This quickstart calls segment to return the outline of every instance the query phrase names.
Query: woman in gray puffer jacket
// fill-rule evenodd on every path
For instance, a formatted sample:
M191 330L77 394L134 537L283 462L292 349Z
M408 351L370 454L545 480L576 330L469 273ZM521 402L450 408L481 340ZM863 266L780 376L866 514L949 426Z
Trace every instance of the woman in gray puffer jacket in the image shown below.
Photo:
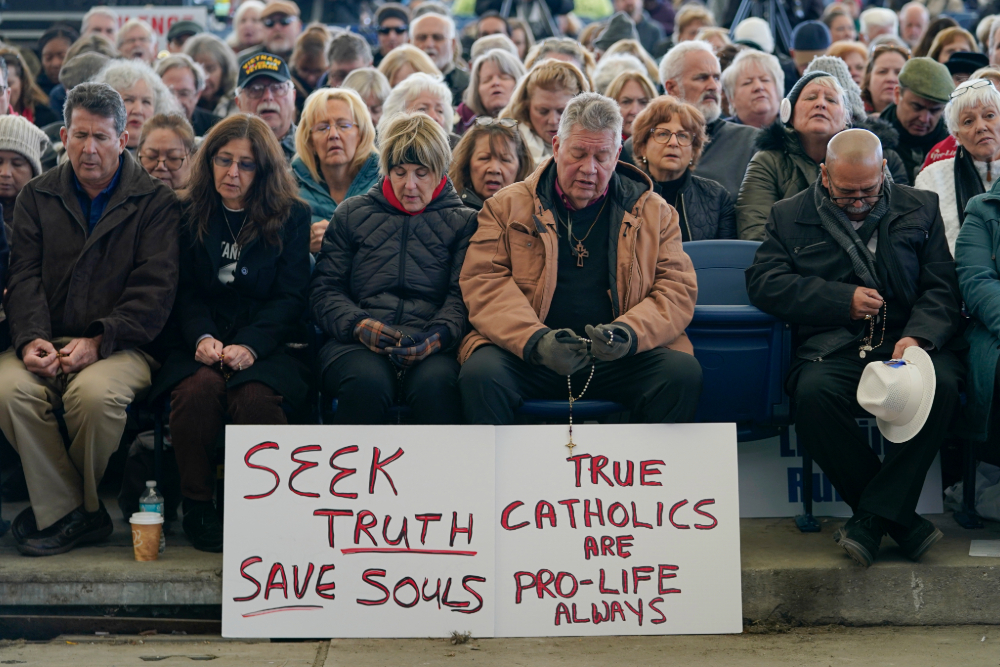
M388 408L399 398L411 408L412 420L423 423L461 423L461 403L456 385L459 367L454 351L467 329L467 314L457 282L469 241L476 228L476 211L465 207L446 175L451 156L447 135L426 113L399 114L385 127L380 138L380 168L383 176L366 194L347 199L337 208L325 234L312 282L310 301L314 321L330 339L319 352L323 387L326 397L338 399L336 423L385 423Z

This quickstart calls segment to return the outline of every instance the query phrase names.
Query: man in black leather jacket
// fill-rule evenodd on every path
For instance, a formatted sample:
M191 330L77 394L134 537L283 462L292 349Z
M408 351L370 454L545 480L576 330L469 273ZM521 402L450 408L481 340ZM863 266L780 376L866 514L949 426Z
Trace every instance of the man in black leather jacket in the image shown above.
M855 514L836 538L857 561L867 566L875 559L882 535L887 532L910 558L916 559L940 537L940 531L914 511L929 466L947 434L965 369L950 349L961 323L959 288L935 194L892 183L887 177L878 137L862 129L841 132L831 140L820 180L802 193L776 204L767 223L765 239L746 274L749 297L754 306L797 326L797 349L785 387L797 404L796 427L798 442L813 456ZM888 447L884 462L880 462L854 418L867 416L855 398L861 374L868 363L900 358L909 346L922 346L932 359L936 376L936 392L930 414L921 431L911 440Z

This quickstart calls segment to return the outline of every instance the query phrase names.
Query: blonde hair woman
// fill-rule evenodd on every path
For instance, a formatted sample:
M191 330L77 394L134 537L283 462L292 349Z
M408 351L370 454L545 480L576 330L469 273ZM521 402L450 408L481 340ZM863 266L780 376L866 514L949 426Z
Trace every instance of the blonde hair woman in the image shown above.
M422 72L439 78L443 75L426 53L411 45L406 44L395 48L383 58L377 69L385 76L392 88L393 88L413 73Z
M647 75L651 81L657 81L659 74L658 66L654 60L638 41L630 39L626 40L620 40L609 47L605 52L603 57L619 54L626 54L633 55L641 61L646 69Z
M519 122L518 129L536 165L552 154L552 140L557 133L561 117L571 98L578 94L591 91L590 82L575 64L559 60L544 60L531 69L515 90L508 107L501 112L501 117L512 118Z
M323 236L337 206L347 198L367 192L378 181L378 155L375 149L375 131L365 103L356 91L348 89L321 88L312 93L306 100L295 137L296 153L291 166L300 190L300 196L311 206L312 220L310 252L319 252Z
M311 295L311 319L331 338L318 354L324 396L339 399L334 423L386 423L388 410L398 396L410 407L413 418L420 423L462 423L461 401L457 385L459 366L455 351L468 327L458 279L469 241L476 228L477 212L464 206L446 174L452 157L446 132L425 113L404 113L384 119L380 135L380 182L367 193L350 199L337 209L326 233L313 276Z
M623 141L632 136L633 122L638 114L650 104L657 96L653 83L643 73L627 71L620 74L610 83L605 92L605 96L615 100L618 104L623 117Z

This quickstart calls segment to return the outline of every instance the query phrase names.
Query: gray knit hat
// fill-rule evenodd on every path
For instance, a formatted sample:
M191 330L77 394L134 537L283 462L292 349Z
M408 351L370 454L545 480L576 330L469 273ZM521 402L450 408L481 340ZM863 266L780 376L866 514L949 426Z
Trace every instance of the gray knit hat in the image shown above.
M631 39L638 41L639 38L635 23L631 17L624 12L618 12L612 16L607 25L599 34L593 45L595 49L605 51L615 43L621 40Z
M857 125L865 121L867 117L859 86L852 78L846 64L841 58L833 56L816 56L805 69L806 74L815 71L827 72L838 81L845 92L847 104L851 112L852 124Z
M11 151L23 155L31 164L34 176L38 176L42 171L40 157L49 143L47 135L28 120L22 117L14 115L2 115L0 119L0 151Z

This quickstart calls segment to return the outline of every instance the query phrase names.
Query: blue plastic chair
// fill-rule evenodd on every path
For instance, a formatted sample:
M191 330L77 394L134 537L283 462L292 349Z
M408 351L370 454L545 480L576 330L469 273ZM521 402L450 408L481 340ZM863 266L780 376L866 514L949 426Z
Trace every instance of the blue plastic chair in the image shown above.
M540 419L568 419L568 401L554 400L527 400L518 411L518 415L534 417ZM574 419L593 419L622 412L626 409L616 402L597 400L582 400L574 403ZM391 419L403 418L408 415L410 410L408 406L393 405L389 409L389 415ZM338 405L338 399L334 398L331 402L331 408L327 415L335 415Z
M739 441L750 441L779 435L786 439L791 421L790 400L782 386L791 362L791 327L751 305L746 289L745 270L752 265L759 242L738 240L707 240L684 243L684 249L694 264L698 281L698 297L693 319L687 330L703 372L703 391L695 422L736 422ZM812 516L812 460L803 452L803 514L795 520L802 532L817 532L820 526Z

